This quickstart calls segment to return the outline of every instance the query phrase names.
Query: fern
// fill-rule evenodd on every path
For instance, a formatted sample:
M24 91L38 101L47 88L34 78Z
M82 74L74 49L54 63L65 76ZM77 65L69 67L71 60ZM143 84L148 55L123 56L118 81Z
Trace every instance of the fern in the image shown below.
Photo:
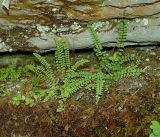
M83 64L88 62L88 60L81 60L79 61L72 66L74 67L70 67L72 68L68 71L63 79L64 84L63 85L61 89L61 96L64 98L68 98L74 93L82 88L85 88L88 84L92 83L92 73L87 71L76 71L77 68Z
M106 53L102 52L103 48L100 41L96 32L90 23L89 22L88 26L87 26L90 33L95 46L94 49L94 51L99 60L101 61L105 60L105 54Z
M50 64L40 55L36 53L33 53L33 54L40 63L47 69L51 69L51 64Z
M102 51L102 46L98 37L98 36L91 25L89 23L88 28L91 34L93 40L95 44L95 46L94 50L96 55L100 62L101 70L105 69L107 74L98 72L96 75L101 75L101 79L98 78L100 77L94 77L93 80L96 81L96 90L97 88L96 100L98 103L99 98L103 91L103 85L104 81L108 83L108 84L118 80L125 77L134 76L139 76L142 72L142 70L138 68L136 64L129 64L129 63L134 61L138 64L139 60L134 54L124 54L123 50L116 52L112 55L106 54L106 53ZM127 22L125 21L121 21L120 24L119 31L118 29L118 34L117 43L119 48L123 48L124 47L124 43L126 39L127 33ZM125 67L128 65L130 67Z
M76 71L79 67L84 65L85 64L89 62L90 61L86 59L82 59L78 61L73 65L71 67L69 70L70 71Z
M84 66L87 62L88 64L89 60L83 59L80 60L73 64L72 63L70 56L69 48L67 44L63 39L64 38L58 38L55 40L56 44L56 53L55 51L56 67L57 71L62 72L61 76L55 75L53 71L50 64L42 57L39 55L35 53L35 57L39 60L42 65L40 66L31 66L30 69L35 73L44 81L49 85L49 89L44 92L42 92L42 96L39 97L46 101L47 101L53 97L59 90L60 92L60 98L64 100L69 98L75 93L80 90L84 88L90 90L95 90L96 92L96 103L98 103L104 91L105 91L104 86L105 84L109 84L118 80L125 77L135 76L139 76L142 72L142 70L138 68L136 64L137 63L133 63L139 59L133 54L124 54L124 52L120 51L116 52L112 55L107 54L107 52L102 52L103 49L99 39L95 31L89 23L88 27L91 34L93 40L95 44L94 51L100 63L100 68L95 72L94 73L87 71L79 69L78 71L78 68ZM119 31L119 41L118 43L122 46L125 40L126 34L126 29L122 29L127 24L123 23L121 24ZM60 104L60 109L64 110L64 105ZM102 70L105 69L105 72ZM55 77L58 76L58 79ZM132 64L129 63L132 62Z
M103 89L104 84L105 80L103 78L104 76L102 72L98 72L96 75L96 105L99 101L100 97L102 94L104 90Z
M51 64L50 64L40 55L36 53L33 54L36 58L42 65L40 66L34 66L32 65L28 66L28 68L39 76L40 78L41 79L46 82L46 84L50 87L52 87L56 85L57 83L57 81L54 73L53 72L52 67L51 69Z
M138 68L138 67L134 65L130 65L130 66L124 69L122 69L113 73L110 74L112 80L116 81L122 78L127 77L133 76L137 76L141 75L142 71L142 70Z
M64 53L65 61L66 65L65 63L66 67L66 68L70 68L71 66L71 61L70 54L69 47L65 41L64 40L65 39L62 39L63 41L64 47L63 45L64 49Z
M82 78L90 78L93 74L90 72L86 71L82 71L78 72L70 71L70 72L66 74L66 78L69 79Z
M139 62L139 58L133 54L125 54L122 52L116 52L111 56L109 57L110 61L110 62L107 66L106 64L107 69L111 71L115 71L123 69L123 65L125 65L131 62L136 61L137 64Z
M127 21L123 20L124 21L120 21L119 26L120 24L118 31L117 43L119 48L124 48L124 42L126 41L127 33Z
M69 48L67 44L63 39L64 38L57 38L56 40L55 38L56 47L55 56L56 62L56 66L58 71L64 72L68 69L66 68L70 68L71 64L71 60L69 50Z
M46 95L47 96L45 96L43 101L45 102L50 100L51 98L52 100L52 96L53 98L56 94L58 89L57 87L53 87L52 85L52 88L48 90L47 89Z
M61 92L61 97L64 98L68 98L69 97L78 90L90 83L91 81L88 79L80 78L82 79L78 78L80 79L76 79L72 81L66 81L63 86Z
M65 62L63 49L62 45L63 47L62 43L62 39L58 38L60 39L55 39L56 47L55 52L56 66L57 70L64 72L65 68Z

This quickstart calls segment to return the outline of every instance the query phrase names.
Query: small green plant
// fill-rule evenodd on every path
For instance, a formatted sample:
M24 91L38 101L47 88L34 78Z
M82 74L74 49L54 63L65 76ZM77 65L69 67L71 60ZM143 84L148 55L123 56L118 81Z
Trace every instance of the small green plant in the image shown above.
M34 100L32 98L25 96L24 95L24 99L25 105L27 105L31 107L33 106Z
M13 105L18 106L19 106L21 102L25 102L25 105L27 105L31 107L33 106L33 101L34 103L33 99L32 99L29 97L19 94L18 95L12 98L12 101Z
M21 102L23 99L21 95L20 94L12 98L12 102L15 106L19 106Z
M0 82L10 80L18 80L21 76L23 74L27 72L28 70L26 66L18 67L17 67L15 62L11 62L11 63L8 67L2 68L0 68Z
M160 137L160 123L157 121L152 121L151 123L153 124L149 127L152 129L152 132L149 137Z
M65 106L63 101L61 100L58 101L58 106L56 111L59 112L61 112L65 110Z

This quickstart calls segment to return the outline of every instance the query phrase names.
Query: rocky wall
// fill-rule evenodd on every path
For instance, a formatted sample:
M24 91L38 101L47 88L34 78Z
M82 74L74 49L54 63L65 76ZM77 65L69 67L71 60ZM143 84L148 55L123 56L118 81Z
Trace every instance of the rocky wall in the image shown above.
M117 39L118 22L123 19L126 19L128 23L128 32L126 41L125 45L160 45L160 0L87 0L44 0L12 0L8 9L2 4L5 1L0 0L0 52L11 52L19 50L21 51L42 52L53 50L55 49L55 45L54 38L57 36L63 36L69 45L71 49L78 49L89 48L93 47L93 42L89 33L86 26L88 21L92 21L94 27L97 32L102 44L107 47L116 46Z

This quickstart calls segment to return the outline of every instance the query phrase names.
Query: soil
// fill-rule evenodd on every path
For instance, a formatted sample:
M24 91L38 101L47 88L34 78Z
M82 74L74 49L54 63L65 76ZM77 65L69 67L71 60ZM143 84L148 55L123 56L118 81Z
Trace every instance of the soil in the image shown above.
M77 101L74 96L66 101L66 109L60 113L56 112L57 105L57 101L58 100L54 99L50 102L45 103L41 102L32 107L26 106L24 103L17 107L12 105L11 101L12 95L8 96L0 96L0 137L148 137L151 132L150 125L152 120L160 120L160 48L156 47L152 49L148 48L130 48L125 50L128 52L138 53L142 58L142 62L139 67L142 67L146 72L139 77L132 77L124 78L111 85L102 96L98 104L96 104L93 92L87 92L81 99Z

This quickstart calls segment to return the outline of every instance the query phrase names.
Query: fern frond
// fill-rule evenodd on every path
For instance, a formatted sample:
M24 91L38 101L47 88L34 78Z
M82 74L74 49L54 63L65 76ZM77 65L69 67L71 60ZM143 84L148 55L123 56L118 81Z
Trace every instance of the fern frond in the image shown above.
M69 97L78 90L85 86L91 82L89 79L85 79L81 78L82 79L78 78L80 79L74 79L76 80L69 81L64 84L62 89L61 92L61 96L64 98L68 98Z
M72 64L70 71L75 71L81 66L82 66L87 63L91 61L88 60L86 59L82 59L78 61L73 65Z
M119 26L118 32L117 43L119 48L124 48L124 43L126 39L127 35L127 21L123 20L124 21L120 21Z
M142 74L142 70L135 65L131 65L127 67L127 68L116 71L110 74L110 78L115 81L116 81L122 78L127 77L134 76L138 76Z
M31 67L29 69L38 75L42 80L46 82L48 86L52 87L52 86L56 85L57 82L56 79L55 75L51 67L51 64L50 64L40 55L36 53L34 53L34 55L42 65L43 66L35 66L37 67L33 66L29 66Z
M36 58L45 68L50 69L51 69L51 64L50 64L40 55L36 53L33 53L33 54Z
M55 95L57 91L57 88L55 87L53 87L47 91L46 94L47 94L44 99L43 101L45 102L52 99Z
M101 44L100 39L99 39L97 34L95 30L94 29L91 24L88 24L88 29L90 33L95 46L94 49L94 51L97 57L100 62L100 66L103 68L106 68L106 64L108 64L109 63L108 54L105 54L107 53L103 51L102 52L103 48Z
M70 54L69 47L66 42L65 40L64 42L64 38L63 40L62 38L64 46L62 47L64 47L64 51L65 63L66 66L64 67L69 68L71 67L71 59Z
M55 75L51 69L47 69L42 66L37 66L36 68L38 72L39 77L47 83L47 85L52 86L55 84L56 80Z
M95 45L94 50L94 51L96 55L99 59L100 61L104 56L104 52L102 52L103 47L102 46L99 38L98 37L97 33L96 32L92 26L91 24L87 24L89 25L87 26L90 33L93 41Z
M100 97L101 96L103 92L103 88L105 80L102 78L104 77L102 72L98 72L96 78L97 76L96 83L96 105L99 101Z
M66 78L68 79L81 78L91 78L93 74L90 72L86 71L82 71L78 72L70 71L70 72L66 74Z
M22 66L18 67L16 66L16 62L11 62L11 63L8 67L2 68L0 68L0 83L1 81L12 80L18 80L22 75L28 71L28 70L26 66Z
M45 102L50 100L50 98L51 100L53 96L54 97L57 91L56 87L49 89L35 89L32 91L32 95L36 101L41 101Z
M140 59L134 54L126 54L122 52L116 52L113 54L114 55L108 58L114 63L117 62L120 64L121 64L132 61Z
M55 38L56 47L55 56L56 62L56 66L58 71L64 72L69 68L71 67L71 61L69 47L66 42L65 42L63 38L57 38L56 40Z
M55 39L56 47L55 52L56 66L57 70L60 71L64 72L65 70L65 60L64 56L65 58L63 46L63 42L62 38L57 38Z

